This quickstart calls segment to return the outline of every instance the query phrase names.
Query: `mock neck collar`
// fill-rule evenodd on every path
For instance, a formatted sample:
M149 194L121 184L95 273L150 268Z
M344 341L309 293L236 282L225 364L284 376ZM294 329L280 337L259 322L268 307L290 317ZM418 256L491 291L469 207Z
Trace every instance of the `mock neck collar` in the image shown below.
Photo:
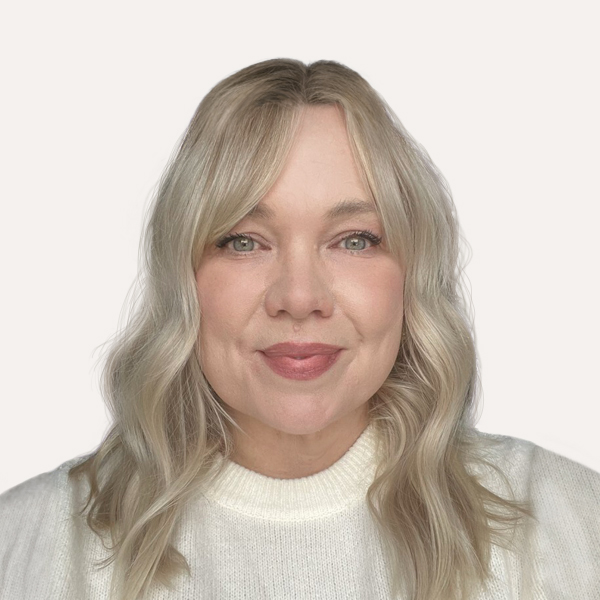
M368 487L373 481L376 467L377 433L374 425L371 421L355 442L338 461L324 470L312 475L293 479L281 479L259 474L228 459L221 475L207 488L202 489L202 493L208 500L235 511L259 518L286 520L301 520L333 514L364 500Z

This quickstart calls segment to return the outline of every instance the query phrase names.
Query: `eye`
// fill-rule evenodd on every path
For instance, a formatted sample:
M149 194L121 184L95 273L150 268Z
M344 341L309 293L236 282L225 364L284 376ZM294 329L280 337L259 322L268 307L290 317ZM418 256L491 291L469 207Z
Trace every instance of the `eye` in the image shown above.
M344 237L340 243L349 241L353 243L353 247L346 247L346 249L352 253L360 253L364 250L370 249L368 247L362 247L356 248L356 242L358 241L360 246L360 240L365 239L369 241L371 245L370 247L379 245L382 241L381 237L368 230L363 231L356 231Z
M234 252L239 250L239 253L247 253L255 248L253 246L256 242L256 240L246 234L240 234L235 232L230 234L219 240L216 244L216 248L223 248L232 241L239 242L234 250ZM236 245L234 243L234 248Z
M375 246L379 245L382 241L381 237L368 230L356 231L345 236L340 240L340 244L350 240L354 247L345 247L344 249L353 254L359 254ZM227 248L235 254L249 254L254 250L254 246L257 242L250 235L234 232L219 240L216 244L216 248L225 248L230 242L234 242L233 248ZM361 245L361 240L368 240L370 246L365 247Z

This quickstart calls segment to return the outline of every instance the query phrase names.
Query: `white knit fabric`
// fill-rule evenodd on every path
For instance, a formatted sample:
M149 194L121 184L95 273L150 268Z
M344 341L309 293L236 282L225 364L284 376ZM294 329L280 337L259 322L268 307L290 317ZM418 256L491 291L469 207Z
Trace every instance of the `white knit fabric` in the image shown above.
M208 600L274 599L373 600L390 598L382 548L364 498L374 474L376 442L374 426L370 425L342 458L326 470L308 477L288 480L272 479L229 462L223 475L211 488L200 490L195 501L187 509L178 532L176 546L188 560L193 575L177 578L174 592L156 587L150 596L154 600ZM538 522L515 538L515 552L493 547L492 578L477 600L600 600L600 474L528 442L513 438L480 434L490 447L489 458L505 473L518 498L531 500ZM82 523L69 517L86 490L67 481L67 469L82 458L70 460L51 472L41 474L0 495L0 599L5 600L108 600L111 566L103 570L95 569L92 562L110 556L96 536ZM486 474L487 486L501 492L505 490L501 478Z

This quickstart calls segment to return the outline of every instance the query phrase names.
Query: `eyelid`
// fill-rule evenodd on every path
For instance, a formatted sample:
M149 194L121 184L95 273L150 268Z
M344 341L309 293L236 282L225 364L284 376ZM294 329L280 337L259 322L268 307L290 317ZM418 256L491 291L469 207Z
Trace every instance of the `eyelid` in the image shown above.
M371 248L378 246L382 242L382 238L370 230L366 229L364 230L356 230L345 234L339 239L338 244L351 237L361 237L368 240L372 246L363 250L347 250L348 252L360 254ZM225 247L228 243L237 239L249 239L256 243L263 245L250 234L234 232L225 236L216 242L216 247L220 249ZM252 254L253 251L249 252L232 252L235 254Z

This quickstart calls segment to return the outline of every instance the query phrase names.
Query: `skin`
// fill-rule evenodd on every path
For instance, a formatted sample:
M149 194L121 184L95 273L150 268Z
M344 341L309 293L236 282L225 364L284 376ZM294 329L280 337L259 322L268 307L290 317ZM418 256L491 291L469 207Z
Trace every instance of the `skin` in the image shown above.
M391 370L399 348L402 330L404 271L387 249L385 241L375 246L368 239L351 237L354 231L367 229L379 236L384 235L377 214L360 214L330 222L323 218L326 211L344 198L374 202L363 186L351 152L342 114L335 106L304 107L302 122L281 175L260 203L276 210L276 217L268 222L248 216L231 230L254 238L248 245L233 240L220 249L215 246L206 251L196 275L198 298L202 314L200 341L203 371L229 412L245 433L232 428L235 450L232 461L266 476L284 479L304 477L326 469L342 457L368 425L368 400L381 386ZM344 347L336 364L317 379L305 381L288 380L270 370L259 350L282 341L315 341Z

